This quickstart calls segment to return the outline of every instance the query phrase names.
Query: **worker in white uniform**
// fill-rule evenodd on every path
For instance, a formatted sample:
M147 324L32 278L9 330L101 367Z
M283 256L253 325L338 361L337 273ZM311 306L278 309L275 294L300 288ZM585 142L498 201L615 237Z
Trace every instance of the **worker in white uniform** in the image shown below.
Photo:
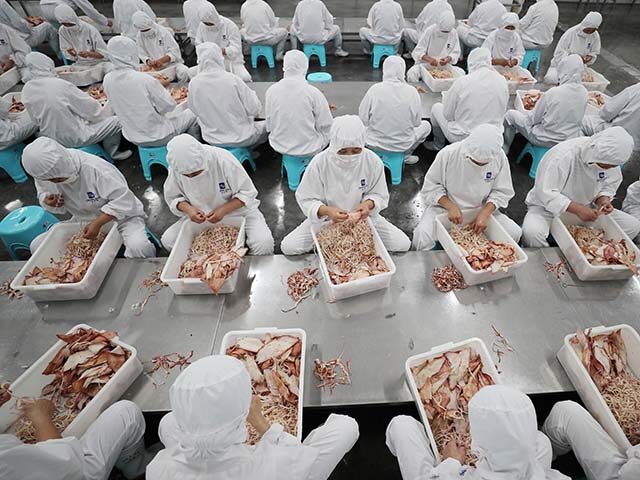
M196 38L196 46L201 43L210 42L217 44L221 49L226 70L233 73L246 82L251 82L251 77L244 64L241 35L239 30L232 20L218 14L217 9L211 4L207 3L201 6L200 13L201 23L198 28Z
M55 27L58 27L58 21L55 14L56 7L60 5L66 5L75 10L79 9L96 24L106 27L113 27L113 22L97 10L89 0L40 0L40 7L43 17Z
M359 35L364 53L368 55L372 53L372 44L392 45L396 46L401 52L400 44L402 40L404 25L404 17L402 6L394 0L379 0L370 7L367 19L367 27L362 27L359 32Z
M172 30L158 24L149 16L145 12L139 11L133 14L133 23L134 27L138 32L135 39L137 47L138 55L142 63L155 69L160 70L172 64L176 65L176 73L180 80L188 80L189 76L187 67L183 65L183 60L179 45L175 39Z
M67 149L52 139L41 136L25 148L22 159L25 170L34 178L40 205L45 209L56 214L72 214L71 221L85 223L84 238L95 239L104 225L114 222L123 239L126 258L146 258L155 256L156 250L148 238L145 229L145 221L146 215L142 204L129 188L125 177L115 166L98 157L76 149ZM50 232L46 232L33 239L30 247L32 254Z
M520 19L519 26L520 33L525 49L530 49L539 50L550 45L553 41L553 36L558 23L559 15L558 7L554 0L536 0L536 2L530 6L525 15Z
M342 35L340 27L334 24L334 18L325 5L321 0L301 0L296 6L290 29L290 36L291 46L294 50L298 48L298 42L305 44L325 44L333 39L334 50L334 54L339 57L345 57L349 55L342 47Z
M515 136L516 132L521 134L532 144L536 146L551 147L566 140L582 136L582 124L587 102L587 91L580 81L584 68L581 58L575 54L567 57L559 64L558 69L560 85L545 91L532 110L525 113L515 110L509 110L505 116L505 151L508 152Z
M0 97L0 151L7 149L27 139L36 133L38 129L37 125L26 111L19 115L11 118L9 113L12 103L7 99Z
M456 80L448 91L443 92L443 102L434 104L431 113L431 120L434 138L433 145L426 143L428 147L438 150L444 147L446 140L452 143L462 140L468 136L472 129L482 124L492 124L502 129L504 117L507 110L509 95L507 80L491 66L491 54L486 48L477 48L470 53L468 60L469 74Z
M379 214L388 206L389 198L383 163L376 154L365 148L366 128L358 116L346 115L335 119L332 126L330 145L326 150L315 156L308 166L295 195L299 206L307 218L283 239L281 246L282 253L286 255L298 255L311 251L314 244L310 228L312 223L323 222L338 222L347 220L350 212L357 212L361 219L370 218L387 250L395 252L408 251L411 243L407 235Z
M38 52L32 52L25 58L32 78L22 89L22 100L29 115L39 127L40 135L52 138L67 148L79 148L102 142L105 150L115 160L126 160L133 153L129 150L119 152L122 128L119 119L113 115L107 115L100 103L71 83L56 76L52 59Z
M226 150L202 144L190 135L182 134L171 140L167 146L168 152L169 173L164 185L164 199L172 213L181 218L165 231L160 241L168 251L173 248L182 225L188 221L200 224L207 222L215 224L226 218L236 218L241 217L245 219L246 243L252 255L270 255L274 253L274 240L263 215L258 208L260 203L257 190L243 167L233 155Z
M241 35L244 41L248 44L268 45L275 46L275 59L282 62L285 46L288 36L287 28L279 27L279 18L275 16L274 12L270 5L264 0L247 0L241 5L240 16L242 22Z
M201 22L200 11L203 6L209 3L207 0L186 0L183 4L183 14L187 31L187 36L190 40L192 44L195 48L197 31Z
M178 377L170 389L171 412L163 417L159 426L159 436L165 447L147 467L146 476L147 480L202 480L212 478L219 480L236 480L245 479L278 480L285 478L300 480L326 480L343 457L356 444L359 434L357 422L348 416L331 414L323 425L310 432L303 442L286 432L280 424L272 424L262 415L260 398L252 395L251 379L243 362L229 356L211 355L200 359L187 367ZM247 445L247 423L252 424L260 438L254 447Z
M506 209L509 202L515 194L512 181L509 162L502 148L502 134L499 128L492 125L480 125L474 129L466 139L448 146L438 153L425 176L421 194L426 208L413 234L413 249L418 250L432 250L436 243L436 216L446 213L450 222L462 226L463 210L480 209L472 223L475 232L484 232L491 216L500 223L515 242L519 242L522 231L519 226L499 209Z
M33 48L40 46L43 42L48 42L51 49L57 54L59 50L58 39L58 33L54 27L47 21L42 21L39 25L33 17L28 17L24 18L14 10L7 0L0 0L0 23L8 26L16 30L29 46Z
M37 440L36 444L25 444L12 434L0 434L0 477L4 480L109 480L112 469L116 466L127 479L135 479L144 473L146 465L151 459L151 454L144 450L145 421L139 407L129 400L118 401L103 411L80 438L72 436L62 438L51 419L55 406L49 399L39 398L27 407L24 413L34 426Z
M557 45L547 73L543 81L548 84L558 84L558 79L557 68L561 60L565 57L571 54L576 54L580 55L585 66L591 66L596 60L601 48L601 42L599 34L597 30L600 26L602 21L602 15L597 12L589 12L584 18L581 23L570 28L562 35Z
M115 68L105 76L103 84L110 106L121 122L124 136L131 142L141 146L165 146L171 138L187 131L197 136L197 124L195 115L188 109L175 113L177 104L170 94L157 79L146 73L138 71L140 65L135 42L128 37L118 36L111 39L108 44L108 55Z
M133 15L139 11L143 12L154 21L156 20L156 15L150 6L143 0L113 0L113 6L114 16L113 20L114 26L114 31L122 35L126 36L135 40L138 32L133 23Z
M445 445L440 452L443 461L437 467L423 425L413 418L406 416L395 417L389 424L386 434L386 443L392 454L397 457L403 480L436 479L451 480L570 480L570 478L551 468L551 446L548 438L537 430L536 413L532 402L526 395L512 388L500 385L485 386L470 399L468 406L468 416L473 450L479 457L475 467L463 465L465 452L454 440Z
M415 21L416 29L405 28L403 32L403 39L407 52L412 52L428 28L437 23L442 14L448 12L454 15L453 9L447 0L431 0L425 5Z
M491 52L492 60L492 64L504 67L512 67L521 65L524 57L525 51L518 29L519 19L517 13L505 13L502 17L502 26L489 34L485 40L482 46Z
M483 0L480 4L476 6L470 15L466 24L464 23L460 24L457 29L461 42L468 47L473 48L481 46L489 34L493 31L502 27L502 17L507 11L503 4L498 0Z
M82 66L91 66L101 64L103 65L103 72L106 72L107 54L106 44L97 28L82 20L80 20L73 9L67 5L59 5L55 11L56 17L60 23L59 34L60 47L65 57L70 61Z
M4 24L0 23L0 75L15 67L17 68L23 83L29 79L25 63L25 57L32 51L29 46L16 30Z
M523 225L523 243L528 247L549 247L547 239L552 221L556 217L566 212L572 213L585 222L592 222L602 215L609 215L631 239L635 238L640 231L640 221L632 216L614 208L611 203L622 180L621 166L628 161L633 150L633 138L621 127L612 127L591 137L581 137L569 140L559 144L547 152L538 166L534 186L529 192L526 198L528 209Z
M306 77L309 64L306 55L298 50L292 50L285 53L283 66L284 78L268 88L266 92L265 105L266 128L269 133L269 142L272 148L280 154L304 157L317 155L328 145L333 119L327 99L319 89L307 82Z
M626 196L623 202L622 211L627 213L631 215L639 221L640 221L640 179L630 185L627 189ZM634 239L635 243L640 245L640 235Z
M370 148L391 152L403 152L405 156L405 164L414 164L419 161L419 157L411 154L417 147L424 142L431 131L431 124L427 121L422 121L422 106L420 96L416 88L406 83L405 76L405 61L402 57L395 55L386 58L383 64L383 75L382 82L371 86L360 103L359 115L366 128L366 146Z

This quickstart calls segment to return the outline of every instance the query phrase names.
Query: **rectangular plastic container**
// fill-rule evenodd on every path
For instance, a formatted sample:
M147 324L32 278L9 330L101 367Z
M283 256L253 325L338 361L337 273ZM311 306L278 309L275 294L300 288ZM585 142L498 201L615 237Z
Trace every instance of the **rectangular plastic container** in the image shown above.
M396 271L396 267L392 259L381 240L370 218L366 218L373 233L376 250L377 254L385 261L390 270L384 273L361 279L354 280L340 285L335 285L331 282L327 266L317 238L317 232L327 225L327 223L315 222L311 222L311 231L315 246L318 255L320 268L327 290L329 296L329 300L340 300L390 287L391 280Z
M564 369L587 409L600 424L622 451L626 451L632 446L583 364L571 341L575 334L569 334L564 338L564 343L557 356ZM623 324L611 327L600 326L591 329L591 335L608 334L619 329L626 347L628 364L630 370L636 377L640 377L640 335L630 325Z
M490 270L476 271L471 266L466 260L461 248L454 242L449 233L451 226L447 213L436 216L436 228L437 238L440 243L457 270L461 272L467 285L475 285L513 276L516 270L520 268L527 262L528 258L526 254L508 234L499 222L491 214L485 233L488 238L495 241L509 244L515 247L518 259L515 264L509 267L506 272L501 270L494 273ZM463 210L463 221L462 225L466 225L475 219L481 209Z
M262 339L268 334L275 336L289 335L300 338L302 342L302 347L300 363L299 389L298 404L297 433L297 438L302 441L302 420L303 414L304 392L305 361L306 353L306 331L300 328L280 329L273 327L266 327L264 328L257 328L253 330L237 331L231 331L225 334L222 340L220 351L221 356L225 354L227 348L234 344L239 338L246 337L254 337Z
M585 88L590 91L604 91L610 83L610 81L606 79L603 75L597 72L591 68L586 68L586 70L592 73L594 80L593 82L582 82Z
M87 66L75 65L77 64L56 67L55 70L60 78L68 81L78 87L82 87L92 85L96 83L102 82L105 73L104 70L104 61L95 65Z
M605 229L605 239L620 240L624 239L628 247L636 253L636 264L640 265L640 251L636 246L609 215L601 215L596 221L588 223L582 221L576 216L570 213L565 213L554 219L551 225L551 233L569 264L580 280L585 281L592 281L626 279L633 276L633 272L624 265L607 265L603 266L591 265L567 229L566 225L583 225L591 227Z
M427 352L415 355L408 358L405 363L405 374L408 385L415 402L420 415L421 419L430 442L429 442L437 464L442 461L440 454L437 450L435 439L431 430L427 415L421 400L418 388L412 373L411 368L421 364L444 353L458 351L466 347L470 347L481 356L483 367L483 372L490 375L496 384L501 383L495 364L486 346L482 340L474 337L457 343L451 342L434 347Z
M176 80L176 64L174 63L175 64L170 64L161 70L159 70L149 71L143 72L151 75L156 74L160 74L165 76L168 77L170 82L172 82Z
M75 437L80 438L103 411L120 398L142 372L143 368L134 347L122 342L116 337L111 341L115 344L130 352L130 356L122 366L103 387L94 398L89 401L85 407L62 433L63 437ZM53 375L45 375L41 373L59 350L65 343L59 339L54 345L35 362L16 380L10 386L11 390L16 397L40 397L42 388L53 380ZM4 432L11 427L16 418L13 400L0 407L0 432ZM93 328L86 325L80 324L75 326L67 333L71 333L80 328Z
M185 220L181 228L174 246L161 273L161 280L169 286L175 295L192 295L213 294L207 283L198 278L179 278L178 276L182 265L188 257L189 251L194 238L202 231L215 225L208 222L200 224ZM242 248L245 244L245 217L225 217L219 224L232 226L240 229L235 247ZM239 272L239 268L224 283L219 294L232 293L235 289Z
M10 92L3 95L3 98L7 101L11 103L13 99L14 99L19 102L21 101L21 92ZM23 116L28 115L28 113L26 109L21 112L15 113L9 112L8 117L9 115L9 119L17 119Z
M453 66L441 67L440 68L452 71L455 77L448 79L437 79L432 76L429 69L422 66L421 68L423 81L431 91L436 93L448 90L453 84L456 79L465 76L465 71L458 67Z
M6 92L21 81L20 74L18 70L15 66L6 72L0 75L0 95Z
M516 110L526 114L532 112L534 109L528 110L525 108L523 99L525 94L530 93L528 92L532 91L536 89L529 90L517 90L515 100L515 108ZM545 93L538 90L541 94L541 99L544 94Z
M522 90L522 87L526 87L528 85L534 85L536 82L536 80L531 73L527 70L519 66L511 67L510 68L498 66L494 66L494 69L500 73L508 70L516 73L520 76L529 78L529 81L511 81L507 80L508 88L510 95L515 95L517 90Z
M585 115L599 115L601 108L595 107L597 106L590 104L592 103L587 102L586 110L585 111ZM605 100L606 101L608 101L611 97L607 95L600 91L594 90L592 92L601 94Z
M50 266L50 258L58 259L63 256L66 242L76 233L82 230L84 224L68 222L60 222L51 228L46 238L12 281L11 288L19 290L35 301L43 301L83 300L93 298L97 293L113 262L123 242L122 238L113 222L106 225L101 230L107 234L84 277L80 282L40 285L23 285L25 277L37 266L42 267Z

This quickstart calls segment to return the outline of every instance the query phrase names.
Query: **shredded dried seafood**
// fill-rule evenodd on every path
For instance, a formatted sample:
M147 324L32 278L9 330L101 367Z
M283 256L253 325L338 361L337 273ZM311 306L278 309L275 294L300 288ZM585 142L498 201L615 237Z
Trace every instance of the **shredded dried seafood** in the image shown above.
M338 357L324 362L318 359L314 359L314 375L321 381L316 387L320 389L328 388L331 394L337 385L351 385L351 374L350 361L342 361L342 352Z
M563 259L555 263L545 262L544 265L546 271L550 273L554 273L558 281L560 281L562 277L566 274L565 269L570 272L570 267Z
M597 108L601 108L605 105L606 100L603 94L599 92L593 91L589 92L588 93L587 103Z
M595 79L593 73L590 69L585 69L582 76L582 82L585 82L589 83L594 82Z
M447 352L411 368L412 373L439 452L451 441L455 441L466 450L465 464L474 465L476 459L471 450L471 438L468 419L468 404L472 397L482 388L495 383L492 377L483 371L483 364L480 355L469 347Z
M512 82L532 82L531 78L525 75L521 75L519 71L515 70L510 70L501 70L499 73L506 78L507 81Z
M500 374L499 366L501 363L503 357L506 353L513 352L514 349L503 334L493 325L491 325L494 334L494 338L492 342L492 350L496 355L497 359L496 368Z
M21 291L12 289L10 286L13 280L4 281L0 287L0 296L5 295L10 299L8 300L20 299L23 297L23 293Z
M461 273L451 264L447 265L447 266L435 268L432 274L432 280L437 290L443 293L449 292L453 290L461 290L467 288L467 286Z
M152 380L154 387L165 384L163 383L165 382L157 383L154 378L153 374L161 369L164 373L164 379L168 378L171 372L174 368L178 367L180 371L182 370L191 363L191 359L195 351L191 350L186 356L176 352L168 354L154 356L151 360L151 368L146 373Z
M24 111L25 107L23 103L12 96L11 101L11 105L9 109L9 113L19 113Z
M522 97L523 105L526 111L534 110L533 109L538 101L542 98L542 92L538 90L528 90Z
M618 241L611 239L606 239L604 229L577 225L567 225L567 229L591 265L614 265L618 264L627 266L634 274L638 274L637 260L636 255L634 250L628 247L624 239Z
M298 405L300 393L299 389L301 372L302 341L299 337L292 335L272 335L268 334L262 337L246 337L238 338L234 344L227 348L225 353L238 359L243 362L251 378L253 392L260 397L262 405L262 411L265 417L271 424L278 423L282 425L287 433L296 436L298 432ZM259 439L259 434L247 423L249 434L249 444L254 445Z
M429 72L434 79L450 79L454 77L454 73L452 70L444 68L432 68L427 70L429 71Z
M316 287L319 283L317 276L317 268L311 268L307 267L300 271L296 271L287 278L288 295L296 302L308 296L311 290Z
M172 97L177 104L180 104L187 100L188 96L188 87L184 86L183 87L177 88L171 88L170 93Z
M490 270L495 273L501 270L505 271L518 260L516 250L513 245L506 243L492 241L483 233L475 233L471 224L461 227L452 223L450 234L453 240L462 250L466 260L473 269L478 271L485 270Z
M162 83L168 85L170 82L170 78L165 75L157 73L152 73L152 76Z
M12 398L12 394L9 383L2 383L4 384L0 384L0 407L2 406L6 403Z
M103 104L107 101L107 97L103 86L101 85L95 85L91 87L87 90L87 94L96 100Z
M150 299L156 295L161 289L167 286L160 278L161 274L161 270L156 270L144 279L140 287L142 289L146 289L150 291L142 302L133 304L131 309L135 310L137 316L141 315Z

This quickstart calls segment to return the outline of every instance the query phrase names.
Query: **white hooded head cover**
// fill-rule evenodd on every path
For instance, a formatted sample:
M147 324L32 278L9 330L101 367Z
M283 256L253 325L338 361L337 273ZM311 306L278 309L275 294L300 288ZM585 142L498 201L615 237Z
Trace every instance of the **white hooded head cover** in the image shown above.
M58 22L62 24L67 23L73 24L77 27L80 22L80 20L75 12L71 7L66 4L60 4L54 9L55 16ZM65 27L68 28L75 28L73 27Z
M503 141L503 136L500 130L497 126L489 124L483 124L474 128L469 135L463 142L463 152L477 162L482 163L487 163L493 158L500 155L502 151Z
M446 10L438 17L437 24L438 30L439 32L448 34L454 29L455 25L455 17L451 10Z
M25 64L33 78L48 77L56 77L55 64L51 58L39 52L29 52L25 58Z
M132 19L133 25L137 30L141 31L145 30L152 29L156 24L153 19L150 18L144 11L138 11L133 14Z
M214 5L208 2L204 4L199 10L201 22L206 22L214 25L207 25L210 27L217 27L220 23L220 17Z
M200 72L214 71L219 70L225 70L224 58L221 50L219 46L212 42L205 42L196 47L197 60L198 62Z
M307 56L302 52L298 50L289 50L284 54L283 68L284 78L299 77L305 78L307 73L309 64Z
M334 119L331 130L330 139L330 150L335 153L344 148L365 148L366 129L360 118L355 115L344 115Z
M598 12L591 11L584 18L580 24L581 28L581 31L587 28L599 28L602 22L602 15Z
M115 66L117 68L137 68L140 63L137 53L137 46L134 40L125 36L120 35L110 39L107 45L107 50L111 61Z
M584 71L584 64L581 57L576 54L571 54L560 61L558 68L558 75L560 84L573 83L580 83L582 79L582 75Z
M468 67L470 73L481 68L486 67L490 67L492 59L491 52L486 48L480 47L475 49L469 54L468 61Z
M405 73L406 65L405 60L401 57L397 55L393 55L386 58L383 64L383 75L382 79L386 82L405 82Z
M192 173L196 171L205 169L206 163L206 154L202 145L192 136L188 134L182 134L173 138L167 145L168 154L167 159L172 170L181 175Z
M54 140L46 137L39 137L24 149L22 158L23 166L28 173L37 180L46 181L55 178L66 178L77 176L80 171L80 164L67 150L67 149Z
M621 166L628 161L633 151L634 145L633 137L622 127L618 126L614 126L596 134L590 137L582 158L586 164L600 163L617 166Z

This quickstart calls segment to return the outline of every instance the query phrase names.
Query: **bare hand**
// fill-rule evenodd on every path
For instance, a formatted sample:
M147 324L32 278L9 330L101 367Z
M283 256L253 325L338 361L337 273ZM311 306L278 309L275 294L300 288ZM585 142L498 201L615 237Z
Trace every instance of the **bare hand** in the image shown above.
M582 56L583 63L585 64L590 63L593 57L590 55L584 55L586 56Z
M600 197L596 200L595 204L599 206L599 210L598 211L603 214L607 215L613 212L614 208L609 197Z
M437 59L434 58L427 55L423 55L422 60L432 66L438 66L438 62Z
M264 416L262 412L262 404L259 397L253 394L247 418L247 421L259 434L261 437L270 427L268 420Z
M490 213L486 213L483 209L478 215L472 224L473 229L475 233L481 233L487 228L489 220Z
M330 111L333 111L337 110L337 106L334 104L329 104L329 107Z
M72 57L76 57L77 55L76 50L72 48L68 48L70 49L67 49L67 53Z
M446 65L452 61L452 57L450 56L448 56L439 60L441 61L439 62L441 66L445 66Z
M593 209L585 206L579 206L576 210L576 214L582 221L589 222L593 222L598 218L599 214L598 210Z
M98 234L100 233L101 225L96 223L95 220L85 227L84 232L84 237L88 239L93 239L97 238Z
M200 224L203 223L206 219L206 214L201 210L197 208L193 207L191 207L191 208L187 213L187 214L189 218L192 222Z
M82 58L89 58L91 55L92 54L88 51L80 51L79 53L78 51L78 56Z
M220 207L216 209L215 209L208 214L207 213L206 220L212 223L216 223L220 221L225 217L226 213L226 211L222 208L224 207Z
M455 437L445 444L442 451L442 455L444 459L451 458L458 460L462 465L465 460L465 449L457 444Z
M53 194L46 197L45 196L44 203L47 205L53 208L58 208L64 206L64 198L62 195L58 194Z
M113 21L110 19L108 19L107 26L111 28L113 25Z
M47 421L51 419L55 411L55 405L51 400L43 398L38 399L27 403L24 409L24 414L35 424L41 423L43 421Z
M516 66L518 64L518 60L516 59L513 59L509 60L509 66L512 67Z
M415 86L416 89L418 93L427 93L427 91L421 86Z
M369 216L371 209L371 202L372 201L368 200L364 202L363 202L356 207L353 211L353 213L355 213L359 216L359 220L361 220L365 219Z
M448 217L449 221L453 223L458 225L461 224L463 219L461 210L460 209L457 205L453 205L449 207L448 212Z
M7 71L12 68L15 64L14 60L8 59L2 63L2 69L5 71Z
M326 206L326 215L334 222L341 222L347 220L349 215L345 210L340 209L336 207L330 207Z

